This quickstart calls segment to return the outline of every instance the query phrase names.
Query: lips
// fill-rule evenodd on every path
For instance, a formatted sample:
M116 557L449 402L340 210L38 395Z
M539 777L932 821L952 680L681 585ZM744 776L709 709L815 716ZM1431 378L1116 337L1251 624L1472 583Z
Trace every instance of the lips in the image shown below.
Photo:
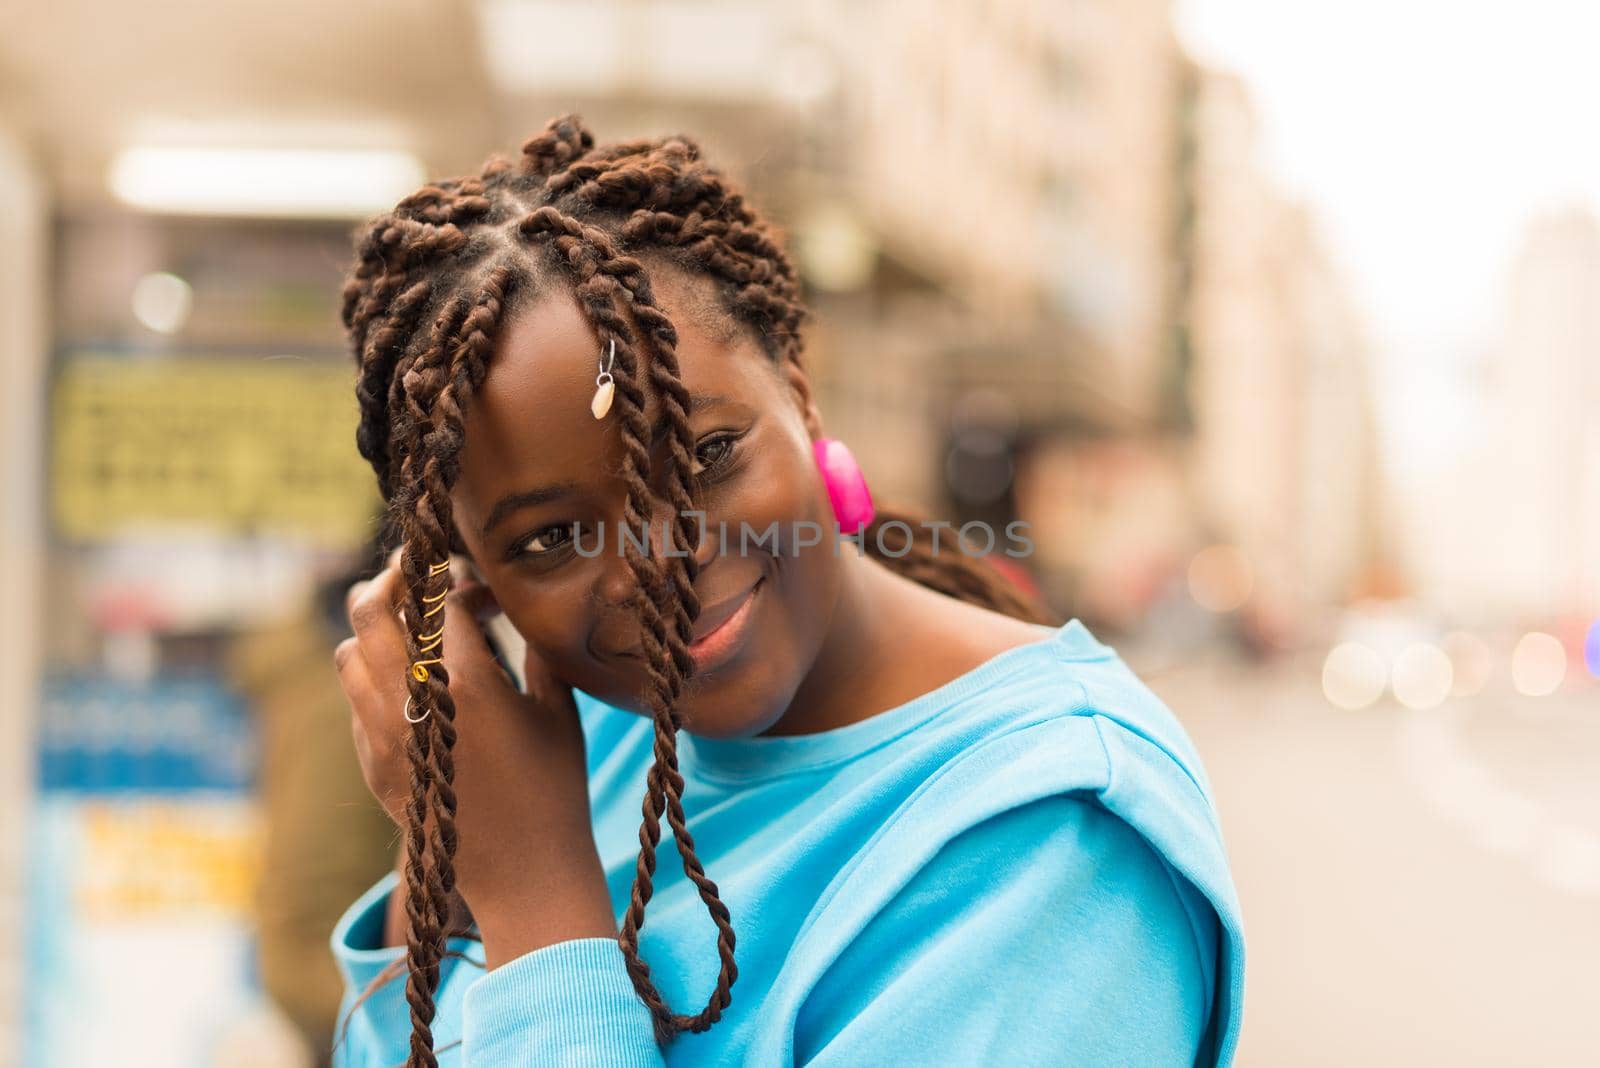
M692 641L697 642L707 637L729 620L760 584L759 580L755 585L736 596L725 600L709 608L703 608L692 630Z
M697 645L720 629L735 616L753 594L757 592L766 579L764 575L753 586L739 594L709 607L703 607L691 631L691 646ZM629 648L609 655L631 659L643 659L642 649L636 645Z
M691 642L689 652L694 660L697 672L708 673L723 667L736 657L746 642L756 605L763 585L759 580L737 603L731 614Z

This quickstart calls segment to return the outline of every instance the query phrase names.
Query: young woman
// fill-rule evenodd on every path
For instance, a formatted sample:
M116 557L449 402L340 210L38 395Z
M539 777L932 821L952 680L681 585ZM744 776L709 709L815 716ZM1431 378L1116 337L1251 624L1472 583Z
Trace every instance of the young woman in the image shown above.
M332 937L348 985L336 1055L341 1064L606 1065L1212 1065L1230 1061L1239 1025L1244 957L1238 910L1207 782L1193 747L1166 706L1076 619L1058 627L943 527L876 510L847 449L825 437L801 355L800 283L775 233L685 136L600 146L571 114L478 174L431 184L364 228L343 311L359 367L360 451L372 463L400 538L387 570L349 596L353 634L335 655L368 785L404 832L400 867L351 906ZM478 623L502 610L527 642L524 693L499 669ZM453 576L452 556L471 562L481 582Z

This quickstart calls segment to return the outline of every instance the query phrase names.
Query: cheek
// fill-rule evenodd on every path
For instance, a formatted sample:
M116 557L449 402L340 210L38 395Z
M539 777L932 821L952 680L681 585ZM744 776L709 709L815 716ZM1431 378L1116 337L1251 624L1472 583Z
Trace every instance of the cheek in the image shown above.
M729 503L728 518L763 525L775 521L785 524L804 521L819 523L832 518L808 444L798 447L788 434L780 434L763 451L756 462L750 465L741 481L738 493Z
M533 593L512 579L503 593L497 590L497 597L504 612L532 650L536 652L559 678L571 678L583 672L588 658L586 638L591 629L591 622L586 616L588 600L579 589L566 583L550 583Z

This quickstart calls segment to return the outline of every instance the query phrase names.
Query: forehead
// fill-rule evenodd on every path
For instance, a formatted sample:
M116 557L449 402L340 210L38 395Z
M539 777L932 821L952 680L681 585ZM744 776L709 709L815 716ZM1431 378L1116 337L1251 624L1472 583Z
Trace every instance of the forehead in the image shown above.
M558 482L590 483L605 471L615 471L622 457L617 403L604 419L596 420L589 409L604 356L595 331L570 287L551 286L534 301L511 312L500 326L485 378L470 400L465 413L465 436L456 496L463 520L480 525L500 496ZM719 394L751 407L765 407L777 399L778 376L759 345L718 306L710 282L673 271L651 270L655 301L678 332L677 355L681 378L689 391ZM653 398L645 411L652 427L657 425L658 415Z

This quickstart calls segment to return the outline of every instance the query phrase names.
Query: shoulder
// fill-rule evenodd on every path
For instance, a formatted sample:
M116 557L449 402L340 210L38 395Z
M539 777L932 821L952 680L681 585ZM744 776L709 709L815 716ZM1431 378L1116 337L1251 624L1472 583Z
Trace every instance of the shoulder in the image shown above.
M820 963L797 1018L797 1063L887 1063L896 1050L933 1063L1096 1064L1123 1063L1208 1063L1202 1056L1215 1002L1216 919L1135 830L1088 797L1058 793L1009 808L938 844L887 893L872 887L837 902L800 940L795 958Z
M950 686L950 705L919 730L919 745L930 756L921 798L904 813L911 820L942 818L954 834L961 824L1051 793L1083 792L1127 798L1137 793L1155 793L1166 806L1198 813L1214 827L1216 823L1210 785L1196 748L1172 709L1139 678L1113 648L1098 640L1082 622L1074 618L1059 628L1036 627L1040 640L1012 648Z
M1071 620L1032 656L972 714L983 722L931 775L884 833L878 857L863 862L884 866L882 888L908 885L925 870L970 870L976 880L985 865L1010 865L1015 857L1035 857L1036 892L1054 892L1059 905L1072 900L1114 926L1119 918L1136 921L1120 929L1180 946L1205 974L1216 1064L1231 1058L1242 1004L1244 947L1241 915L1211 788L1196 748L1172 708L1079 621ZM849 890L871 896L864 880Z
M1054 631L1041 628L1044 640L1005 654L1009 668L989 681L950 723L965 735L929 777L929 790L937 789L942 778L960 784L969 801L955 810L976 818L1052 793L1089 792L1115 812L1141 797L1153 803L1136 804L1142 819L1185 814L1199 817L1219 835L1211 787L1197 749L1172 708L1145 683L1112 647L1100 641L1080 620L1073 619ZM923 806L922 815L932 816L934 807L950 813L946 806Z
M921 842L925 854L988 822L1037 829L1046 825L1005 815L1052 798L1051 810L1093 823L1100 812L1122 823L1147 842L1156 857L1207 881L1227 880L1220 827L1208 780L1195 747L1172 710L1131 671L1122 658L1074 619L1044 642L1008 653L1004 668L917 732L927 736L915 743L925 756L919 783L881 833Z
M1025 1050L1040 1063L1230 1063L1241 1019L1243 946L1233 889L1215 835L1186 844L1168 807L1196 813L1195 803L1149 794L1144 805L1124 806L1091 785L1072 789L1069 784L1117 781L1101 756L1054 780L1028 762L1078 764L1077 744L1100 747L1098 716L1059 718L1009 735L1010 755L984 768L955 763L941 781L904 809L823 893L796 940L793 959L813 976L812 1004L852 1006L838 1017L871 1020L900 976L947 976L916 984L918 1011L951 1010L981 996L996 1014L997 1040L1012 1058ZM964 1063L984 1063L995 1048Z

